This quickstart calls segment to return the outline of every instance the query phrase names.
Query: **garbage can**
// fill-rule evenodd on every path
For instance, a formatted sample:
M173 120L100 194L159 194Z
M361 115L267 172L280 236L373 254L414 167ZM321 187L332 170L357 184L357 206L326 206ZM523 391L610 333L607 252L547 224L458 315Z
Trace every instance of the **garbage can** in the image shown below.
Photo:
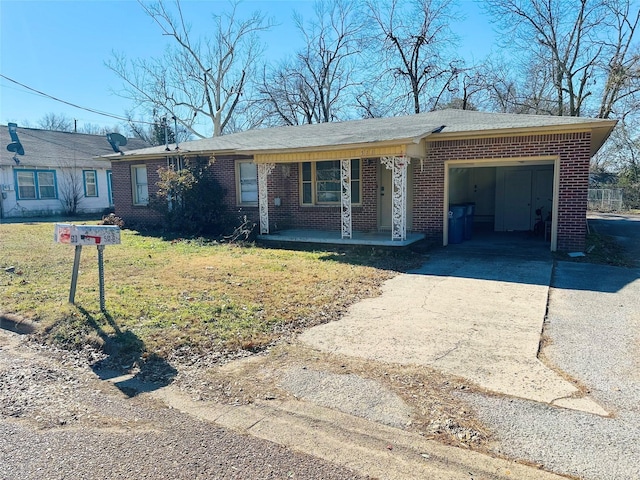
M448 235L448 244L455 244L462 243L464 236L464 230L466 207L465 205L450 205L448 216L449 216L448 223L449 230Z
M463 236L464 240L471 240L473 233L473 227L475 208L475 203L466 203L465 206L464 232Z

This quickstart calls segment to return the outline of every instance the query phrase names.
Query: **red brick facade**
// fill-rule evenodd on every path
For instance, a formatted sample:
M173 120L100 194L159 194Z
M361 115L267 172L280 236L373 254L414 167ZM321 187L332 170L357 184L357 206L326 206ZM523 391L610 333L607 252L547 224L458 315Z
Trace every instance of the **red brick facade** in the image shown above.
M407 226L409 230L426 233L428 237L441 241L443 233L443 222L445 162L449 160L505 159L554 156L560 158L557 249L564 251L582 250L585 244L587 195L591 137L588 132L577 133L454 140L431 141L427 143L426 157L421 164L417 159L412 162L413 190L410 195L413 199L412 224ZM268 178L270 230L293 228L339 230L341 225L340 206L302 206L300 200L299 163L277 164ZM132 206L131 166L141 162L122 161L113 163L113 192L116 214L124 219L127 224L154 224L160 221L159 215L148 207ZM362 205L352 207L353 229L357 231L375 231L378 227L378 159L361 159ZM210 168L211 174L226 190L225 201L231 210L246 214L251 219L258 221L258 206L242 207L236 204L236 160L247 157L218 157ZM155 194L158 168L166 165L166 160L146 161L150 197ZM275 205L275 198L280 198L280 206Z
M331 206L322 205L304 206L300 202L299 164L278 164L269 177L269 213L270 227L276 229L295 228L310 229L341 230L341 209L339 205ZM377 231L377 160L361 160L362 204L352 206L352 225L354 230L361 231ZM273 205L275 197L280 198L281 204L277 207Z
M451 160L467 160L513 158L526 158L546 156L560 157L557 248L562 251L584 250L586 230L586 219L591 136L588 132L576 133L505 137L464 140L432 141L427 144L427 156L422 170L414 168L414 207L413 230L424 232L432 238L443 238L442 218L444 195L444 162Z

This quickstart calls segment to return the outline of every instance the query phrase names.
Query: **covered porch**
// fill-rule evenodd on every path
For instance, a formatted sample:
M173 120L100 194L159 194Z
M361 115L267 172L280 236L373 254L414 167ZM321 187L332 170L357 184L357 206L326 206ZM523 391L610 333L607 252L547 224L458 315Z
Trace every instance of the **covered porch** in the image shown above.
M389 232L363 232L353 231L350 237L345 238L340 231L317 230L301 229L289 229L280 231L268 233L263 233L257 236L259 241L274 242L308 243L319 244L348 245L391 247L405 247L413 244L425 239L425 234L419 233L406 232L404 239L392 239Z
M308 195L298 199L297 193L290 196L296 198L292 216L298 213L297 209L304 209L312 215L322 211L312 208L319 206L336 206L340 208L340 214L333 225L304 226L297 222L280 221L293 227L284 237L314 238L313 243L332 243L405 246L425 237L407 234L411 227L408 223L408 167L420 152L420 145L399 145L300 153L255 153L253 161L257 166L257 188L260 234L262 239L271 239L272 226L270 220L272 205L278 208L282 205L281 198L271 193L270 188L278 190L278 186L273 187L269 178L278 164L301 164L314 165L332 163L331 170L325 170L322 180L303 177L299 172L300 191L311 184ZM364 185L362 171L364 160L369 170L377 163L387 174L388 181L386 202L381 204L379 198L385 195L385 188L376 186L384 183L379 172L377 181L368 177L369 184ZM362 218L354 220L354 204L358 208L365 206L369 207L364 228ZM319 191L325 194L321 201L313 197L314 186L316 195ZM352 180L362 190L353 192ZM371 224L377 222L378 233L362 233L376 231ZM288 179L290 170L283 167L283 171ZM290 187L292 180L286 180L285 190ZM351 161L358 162L355 172ZM375 211L371 211L371 206L377 209L377 221ZM354 228L359 221L360 232ZM273 234L282 237L283 231ZM375 193L377 188L381 189L380 195ZM363 196L367 197L367 201L362 201ZM313 232L323 232L320 236ZM290 239L285 241L303 241ZM373 195L379 196L377 201Z

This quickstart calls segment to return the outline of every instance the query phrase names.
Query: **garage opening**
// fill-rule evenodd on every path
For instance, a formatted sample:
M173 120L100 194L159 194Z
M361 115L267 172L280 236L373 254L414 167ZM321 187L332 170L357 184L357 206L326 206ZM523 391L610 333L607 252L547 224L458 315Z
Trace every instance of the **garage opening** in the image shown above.
M555 193L555 161L545 160L511 162L507 165L488 162L473 164L452 162L448 165L445 194L445 245L472 241L476 243L487 242L506 244L527 244L544 246L548 249L555 250L554 203ZM464 209L465 219L459 220L463 210L459 206L468 206ZM460 236L460 228L465 229L464 236Z

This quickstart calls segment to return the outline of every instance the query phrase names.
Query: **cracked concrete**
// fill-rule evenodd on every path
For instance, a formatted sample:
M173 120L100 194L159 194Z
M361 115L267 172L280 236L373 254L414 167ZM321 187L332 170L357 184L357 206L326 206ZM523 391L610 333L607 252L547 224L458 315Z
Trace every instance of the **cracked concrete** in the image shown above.
M392 363L426 365L444 372L463 377L482 389L605 416L609 413L592 399L584 395L577 386L542 363L537 357L546 308L553 263L551 259L526 259L437 252L420 270L395 277L384 284L382 296L354 304L341 320L312 328L300 336L302 341L320 350Z

